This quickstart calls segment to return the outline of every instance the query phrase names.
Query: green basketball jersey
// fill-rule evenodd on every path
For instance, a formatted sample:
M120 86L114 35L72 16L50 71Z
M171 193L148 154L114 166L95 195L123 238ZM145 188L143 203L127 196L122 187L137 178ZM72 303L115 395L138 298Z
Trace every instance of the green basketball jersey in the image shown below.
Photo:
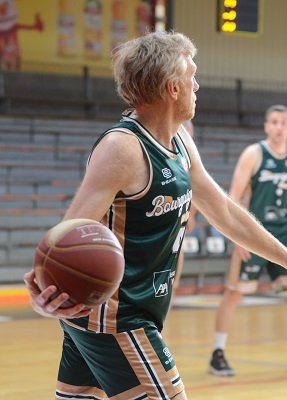
M125 258L125 273L118 292L107 302L97 308L88 318L79 320L70 320L70 323L76 323L93 331L113 333L141 327L145 324L151 324L161 330L168 310L179 252L185 232L192 196L190 176L190 159L179 133L173 139L174 151L169 150L162 145L139 123L127 115L118 124L113 127L111 131L119 131L129 134L136 135L147 158L149 170L149 179L146 186L141 192L128 196L118 194L102 222L114 232L122 244ZM111 130L104 133L96 144L100 141L103 136L108 134Z
M250 205L250 210L262 223L266 228L276 236L282 232L282 229L286 231L287 223L287 156L283 158L278 158L269 148L264 141L259 142L262 153L262 161L260 166L252 178L251 183L252 195Z

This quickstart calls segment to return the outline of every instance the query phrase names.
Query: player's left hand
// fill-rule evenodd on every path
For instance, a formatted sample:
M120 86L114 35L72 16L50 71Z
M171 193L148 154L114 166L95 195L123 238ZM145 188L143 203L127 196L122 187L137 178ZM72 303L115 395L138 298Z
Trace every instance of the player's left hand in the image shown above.
M69 295L66 293L61 293L53 299L51 297L58 291L57 286L51 285L41 292L35 280L35 274L34 270L32 270L24 275L24 281L28 290L32 307L36 312L43 316L47 317L51 317L60 319L75 318L80 318L88 315L93 311L90 309L86 309L84 304L78 304L72 307L66 308L61 308L62 305L69 299Z
M237 244L234 245L236 246L234 246L237 253L242 261L247 262L251 257L251 253L247 250L241 246Z

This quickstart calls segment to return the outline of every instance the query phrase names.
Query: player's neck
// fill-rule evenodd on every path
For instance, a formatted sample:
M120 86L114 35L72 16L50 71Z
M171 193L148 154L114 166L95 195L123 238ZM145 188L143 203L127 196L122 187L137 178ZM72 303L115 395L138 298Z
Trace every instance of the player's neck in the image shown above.
M285 142L278 142L278 143L267 139L266 141L265 141L267 145L272 151L274 153L279 157L283 157L286 156L287 152L287 143Z
M157 109L150 107L144 107L137 110L131 115L136 119L157 139L160 143L171 150L174 150L172 142L172 139L175 134L177 130L174 127L173 122L169 116L167 112L165 114ZM163 118L162 115L166 115L166 118Z

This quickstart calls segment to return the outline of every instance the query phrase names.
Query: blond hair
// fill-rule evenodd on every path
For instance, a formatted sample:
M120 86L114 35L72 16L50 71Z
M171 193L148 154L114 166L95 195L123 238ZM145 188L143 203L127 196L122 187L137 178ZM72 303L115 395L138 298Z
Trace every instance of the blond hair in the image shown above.
M188 37L180 33L160 31L161 32L149 32L142 36L124 43L115 49L112 54L112 59L115 79L118 95L133 108L140 104L152 104L159 100L164 98L167 81L173 80L178 84L186 70L187 66L185 58L189 56L194 57L197 51L195 46Z

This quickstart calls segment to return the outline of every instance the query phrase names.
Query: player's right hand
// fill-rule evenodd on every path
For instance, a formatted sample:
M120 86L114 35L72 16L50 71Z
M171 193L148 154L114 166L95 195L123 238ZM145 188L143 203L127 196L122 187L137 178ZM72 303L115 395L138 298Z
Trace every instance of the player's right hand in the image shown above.
M247 262L251 257L251 253L249 251L237 244L235 244L235 250L239 256L242 261Z
M30 297L31 304L33 309L39 314L46 317L51 317L61 319L80 318L88 315L93 311L90 309L85 309L85 304L78 304L72 307L68 308L61 308L62 305L68 300L69 296L67 293L61 293L53 299L50 298L57 292L57 287L53 285L50 286L41 292L35 280L35 274L34 270L32 270L24 275L24 281L28 290Z

